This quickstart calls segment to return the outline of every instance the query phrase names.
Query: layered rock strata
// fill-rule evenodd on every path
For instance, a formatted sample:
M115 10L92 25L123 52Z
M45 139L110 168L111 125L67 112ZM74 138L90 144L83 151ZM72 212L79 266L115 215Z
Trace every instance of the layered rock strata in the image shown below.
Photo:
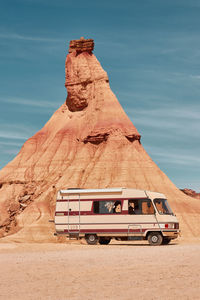
M200 202L185 195L180 191L176 187L151 159L141 145L139 133L127 116L110 88L107 74L102 68L100 64L92 52L94 45L93 40L82 39L70 42L69 53L66 59L65 69L66 77L65 85L68 93L66 101L54 114L41 130L27 140L14 160L1 170L0 175L0 237L11 235L10 240L31 241L57 241L53 235L54 231L54 224L48 222L54 215L56 196L57 191L62 188L76 187L81 188L130 187L134 188L163 192L168 198L173 209L178 215L185 237L200 237Z
M84 37L81 37L80 40L74 40L70 41L69 49L69 53L74 52L76 52L76 54L86 51L89 53L93 53L92 52L94 48L94 40L92 39L84 39Z
M199 199L200 199L200 193L195 192L194 190L185 188L185 189L180 190L187 195L194 198Z

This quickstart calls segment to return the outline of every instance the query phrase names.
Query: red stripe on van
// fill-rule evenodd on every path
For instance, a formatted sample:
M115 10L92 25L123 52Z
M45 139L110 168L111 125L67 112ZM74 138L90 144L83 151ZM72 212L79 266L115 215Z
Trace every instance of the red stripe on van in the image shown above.
M79 231L81 233L128 233L128 229L96 229L92 228L94 229L81 229L80 231L77 229L69 229L69 231L65 229L64 232L66 233L71 232L75 232ZM142 232L142 233L146 231L147 230L149 229L136 229L132 230L133 229L129 230L129 233L136 232Z
M128 215L128 211L126 210L125 210L120 213L100 214L95 213L92 211L84 211L80 212L81 217L82 216L93 215L97 216L100 215ZM56 212L55 215L56 216L68 216L68 212L64 211L58 211L60 212ZM69 211L69 216L79 216L79 211L71 211L70 213ZM64 214L62 215L59 214Z
M127 222L128 223L123 222L125 223L119 222L121 223L80 223L80 226L84 227L85 225L89 226L96 225L94 226L103 225L138 225L138 223L137 222L133 223ZM58 225L64 225L68 226L75 225L79 226L79 223L55 223L56 227ZM147 222L140 222L139 225L153 225L153 226L157 225L156 221L155 223L151 222L153 223ZM171 228L170 230L172 230ZM151 228L152 230L152 227Z

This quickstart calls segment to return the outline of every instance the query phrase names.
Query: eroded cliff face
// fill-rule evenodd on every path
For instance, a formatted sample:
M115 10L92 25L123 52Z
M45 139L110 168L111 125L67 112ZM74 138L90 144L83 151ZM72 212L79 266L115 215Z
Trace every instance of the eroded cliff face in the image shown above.
M151 159L145 151L140 142L141 137L137 130L127 116L110 88L108 76L92 52L94 47L94 41L82 39L71 41L65 65L66 79L65 85L68 93L66 101L53 115L43 128L32 137L26 141L18 155L0 173L0 237L11 235L9 239L25 241L57 241L53 235L54 229L54 224L47 221L53 218L57 191L62 188L76 187L83 188L126 187L157 191L165 193L178 216L186 237L200 237L200 229L199 221L200 213L200 205L199 201L186 196L176 188L168 178Z

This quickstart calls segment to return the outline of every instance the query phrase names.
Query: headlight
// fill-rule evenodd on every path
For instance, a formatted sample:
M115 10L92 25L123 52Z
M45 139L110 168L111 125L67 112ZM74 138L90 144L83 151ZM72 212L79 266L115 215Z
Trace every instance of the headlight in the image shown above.
M174 224L172 223L167 223L166 225L165 223L165 228L168 229L173 229L174 228Z
M166 223L164 224L160 224L161 229L162 228L169 229L179 229L179 223Z
M175 227L175 223L166 223L164 224L160 224L160 228L167 229L174 229Z
M174 226L175 229L179 229L179 223L175 223Z

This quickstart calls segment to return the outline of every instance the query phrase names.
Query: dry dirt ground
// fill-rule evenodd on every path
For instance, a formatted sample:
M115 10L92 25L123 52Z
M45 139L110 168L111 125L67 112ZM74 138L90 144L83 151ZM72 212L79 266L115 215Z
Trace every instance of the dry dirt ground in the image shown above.
M175 242L166 246L150 246L143 242L118 242L114 241L109 245L104 245L90 246L83 243L71 242L68 244L59 243L55 244L32 244L0 243L0 299L49 299L62 300L89 299L93 300L100 299L131 299L200 299L200 243L184 243Z

